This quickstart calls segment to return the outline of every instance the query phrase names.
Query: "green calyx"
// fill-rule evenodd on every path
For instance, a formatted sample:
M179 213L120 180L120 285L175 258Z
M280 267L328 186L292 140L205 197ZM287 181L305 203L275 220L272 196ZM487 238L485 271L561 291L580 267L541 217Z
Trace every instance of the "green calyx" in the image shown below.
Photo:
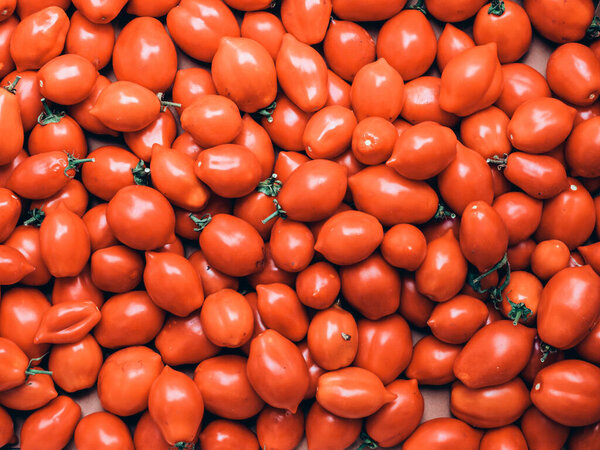
M372 449L378 448L379 446L376 441L375 441L365 432L360 433L360 438L363 442L358 448L357 450L362 450L367 448Z
M427 11L424 2L425 4L424 0L417 0L414 4L407 7L407 9L412 9L417 10L421 12L425 15L427 15Z
M252 114L256 114L259 117L266 117L268 123L272 123L273 121L272 115L276 107L276 101L274 101L274 102L265 108L259 110Z
M486 161L489 164L491 164L496 165L497 170L501 170L505 168L507 163L508 154L504 153L502 157L496 155L491 158L487 158Z
M261 221L264 224L277 217L282 217L283 219L287 218L287 212L280 206L279 202L275 199L273 199L276 209L276 211L274 212L269 216Z
M65 113L64 111L52 111L48 105L46 99L42 98L41 100L44 110L38 117L37 121L40 125L44 126L53 123L58 123L64 117Z
M201 231L210 223L212 219L211 214L207 214L201 217L202 218L198 218L192 213L190 213L189 216L192 221L196 224L196 226L193 230L199 232Z
M174 444L173 448L178 449L183 449L194 450L195 448L195 444L181 441Z
M522 302L518 303L512 302L506 295L505 297L511 307L511 309L508 314L508 318L513 319L513 325L517 325L522 318L524 323L532 313L530 309L526 307L525 303Z
M95 162L95 158L91 158L77 159L72 155L68 153L68 158L67 165L63 171L65 176L69 178L74 178L74 174L69 176L69 171L72 170L77 173L81 164L88 162Z
M34 208L34 209L28 211L29 218L25 220L23 224L25 225L29 225L39 227L43 221L45 217L45 215L44 211L38 208Z
M164 93L161 92L157 94L157 96L161 104L161 112L167 111L166 110L168 106L169 106L181 108L181 104L164 100L163 99Z
M282 182L277 179L277 174L273 173L270 177L262 181L258 184L257 191L269 196L273 197L277 196L282 186Z
M557 351L557 349L541 341L540 346L540 350L542 354L542 355L539 362L544 363L549 355L549 354L558 352Z
M147 167L144 161L140 160L136 166L136 167L131 169L134 179L135 184L138 185L148 186L151 172L149 167Z
M491 4L488 10L488 14L492 14L497 16L501 16L505 11L505 5L503 0L492 0Z
M488 293L490 298L493 302L496 309L500 309L500 304L502 300L502 292L510 282L510 267L506 253L499 262L490 269L482 274L475 276L474 272L469 272L467 278L467 282L477 293ZM504 280L501 285L488 288L482 288L481 283L488 275L504 267L505 268L506 274Z
M600 18L596 17L594 17L591 23L586 32L586 36L590 39L595 39L599 37L600 37Z
M16 76L14 81L10 83L3 87L7 90L7 91L13 94L16 94L16 87L19 82L21 78L21 76Z
M456 218L456 214L450 210L449 210L447 206L440 202L440 203L437 210L435 216L434 214L434 219L437 220L452 219Z

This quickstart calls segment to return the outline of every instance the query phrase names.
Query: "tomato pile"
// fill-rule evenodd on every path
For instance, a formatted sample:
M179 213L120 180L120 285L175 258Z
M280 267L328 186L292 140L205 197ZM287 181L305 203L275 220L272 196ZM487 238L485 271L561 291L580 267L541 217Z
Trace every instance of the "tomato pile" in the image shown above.
M461 449L600 450L600 39L600 23L593 0L276 0L1 0L0 9L0 445L25 450L194 449L342 450L346 448ZM450 416L423 421L425 402L421 390L432 385L449 390ZM550 50L544 75L523 62L536 32ZM103 411L82 413L82 398L96 396Z

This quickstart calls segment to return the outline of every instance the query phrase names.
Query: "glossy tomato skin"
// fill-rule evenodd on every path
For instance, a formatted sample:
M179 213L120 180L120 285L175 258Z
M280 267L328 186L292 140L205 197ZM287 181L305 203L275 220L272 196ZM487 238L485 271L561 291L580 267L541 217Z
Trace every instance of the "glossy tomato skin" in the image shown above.
M576 429L570 437L568 443L569 450L583 450L592 446L597 445L600 441L600 425L597 423L582 428Z
M541 450L545 448L552 450L560 450L566 442L569 432L569 428L561 425L548 418L538 410L535 406L531 406L522 416L520 422L520 427L530 449L535 450Z
M254 433L242 424L236 422L225 420L215 420L208 425L199 435L199 442L202 448L229 449L252 450L258 450L259 446L258 441Z
M342 418L331 413L320 406L318 402L314 402L309 411L306 417L305 428L308 449L313 450L321 449L326 450L334 450L343 447L345 448L352 445L359 436L362 425L362 420L358 419L350 419Z
M118 293L130 291L136 287L141 281L144 265L143 259L139 253L124 246L113 246L98 250L91 255L91 275L93 283L100 289L104 291Z
M21 213L21 201L18 196L8 189L4 188L0 188L0 210L3 214L0 218L0 228L3 232L0 232L0 242L4 242L12 233L16 226Z
M173 150L175 150L189 157L193 160L195 160L200 152L203 150L193 139L189 132L183 132L173 141L172 146Z
M441 21L446 22L461 22L475 15L485 2L485 0L453 0L450 2L445 2L442 0L426 0L425 6L432 16Z
M308 156L312 159L331 159L337 157L349 147L354 129L357 123L355 116L351 110L342 106L336 105L327 106L314 114L308 121L303 134L303 144Z
M529 65L521 63L502 64L503 81L504 88L500 96L496 102L496 106L502 110L510 117L511 117L519 105L528 100L541 97L551 97L550 89L546 80L541 74Z
M20 118L18 100L16 96L7 89L0 90L0 114L3 120L1 124L0 131L4 132L6 136L6 140L0 146L0 165L9 164L17 155L23 146L23 127Z
M482 436L481 432L472 428L467 424L460 420L452 418L436 418L425 422L418 427L415 431L405 442L402 447L406 450L415 450L423 448L428 448L438 450L445 448L457 446L466 450L475 450L479 448L479 443Z
M301 0L284 0L281 6L281 19L286 29L290 33L298 40L309 45L319 44L323 40L327 31L332 10L332 4L331 0L326 0L314 3L306 3Z
M39 91L39 84L37 80L37 72L30 69L29 71L19 72L14 71L5 76L1 82L3 86L13 83L18 75L21 77L18 84L19 88L15 93L19 107L23 127L24 131L30 131L37 123L37 119L43 108L41 101L41 95Z
M551 199L567 189L568 185L566 172L564 167L559 161L552 157L547 155L539 155L522 152L513 152L508 156L505 169L503 173L507 180L521 188L529 195L537 199Z
M318 378L326 371L318 365L313 359L311 355L306 341L303 341L298 344L298 348L299 348L306 363L309 373L309 386L304 396L304 400L310 399L314 399L316 393L318 382Z
M381 246L381 251L382 255L387 262L395 267L401 268L412 271L417 270L425 258L427 244L422 232L415 226L408 224L398 224L390 228L385 234Z
M41 256L40 235L39 228L32 226L18 226L4 243L16 249L25 256L29 264L35 267L34 271L22 279L21 283L32 286L40 286L45 284L50 280L51 276Z
M48 365L48 369L53 372L52 376L55 383L67 392L75 392L92 387L96 384L97 378L103 362L103 357L101 348L92 336L88 334L81 340L72 344L59 344L52 346Z
M16 28L11 39L10 52L18 71L38 69L62 52L69 26L69 19L64 10L56 6L50 6L34 13L23 19Z
M276 222L272 228L270 236L270 244L271 254L277 266L285 271L292 272L299 272L305 269L309 265L313 258L314 252L313 248L315 244L313 235L308 227L302 223L280 218Z
M75 428L74 441L77 448L83 450L114 450L134 450L133 440L126 425L121 419L114 415L106 412L96 412L82 418Z
M270 247L270 243L266 242L265 245L265 255L259 271L256 271L247 277L247 280L251 287L255 288L261 284L281 283L291 287L293 286L296 278L296 273L285 271L278 267L273 259Z
M45 312L34 338L34 343L52 343L56 344L73 343L83 339L100 320L100 312L97 306L91 301L79 300L80 301L63 302L53 306L49 310Z
M62 189L52 196L46 199L35 201L30 204L30 210L37 208L42 210L48 213L56 210L61 203L65 203L65 207L81 217L87 209L89 197L88 193L82 183L72 178Z
M440 78L429 76L421 76L406 83L405 88L405 101L401 113L401 117L414 125L426 121L433 121L447 127L453 127L458 121L457 116L441 109L439 103L440 86L441 82Z
M100 70L108 64L111 58L113 49L115 42L115 32L112 24L95 24L84 17L79 11L75 11L71 17L69 30L66 37L65 48L69 54L75 54L83 57L92 63L96 70Z
M408 378L417 380L421 385L442 385L450 383L456 379L452 369L454 362L462 347L459 345L448 344L439 340L433 336L429 335L424 337L416 343L410 363L405 371Z
M107 223L106 214L107 203L101 203L90 209L82 216L90 237L91 249L92 251L118 244L118 242Z
M90 111L94 108L96 101L103 89L111 84L111 81L106 77L100 74L96 79L96 81L89 96L83 101L75 105L70 106L68 110L70 115L74 118L81 127L87 131L97 134L106 135L117 136L118 132L112 130L105 125L94 115Z
M509 120L508 116L500 109L493 106L480 111L462 120L460 131L462 140L465 145L481 154L485 158L490 158L496 155L508 154L512 149L506 131Z
M352 152L355 158L362 164L373 165L381 164L390 157L398 135L394 126L388 121L379 117L367 117L360 122L354 129L352 136Z
M203 148L212 147L230 142L236 138L241 131L242 123L238 108L235 103L226 97L218 95L203 95L197 99L189 106L185 109L181 115L181 125L184 130L190 133L196 142Z
M351 86L340 77L332 71L328 69L328 84L327 82L328 96L326 106L337 105L350 108L351 104Z
M600 355L599 350L598 343L600 339L600 326L598 323L590 332L583 341L582 341L576 346L576 350L579 355L584 359L589 362L596 364L600 364Z
M151 159L153 146L158 145L166 147L170 147L174 140L177 132L177 126L174 117L170 110L167 109L159 113L159 114L149 125L142 129L134 132L127 132L123 135L125 142L134 154L144 161L148 161Z
M72 117L64 115L57 123L49 123L45 125L37 124L32 129L27 143L30 155L34 155L47 152L59 151L70 154L76 158L85 158L87 154L88 150L86 139L82 129Z
M508 245L513 246L528 239L536 230L541 220L542 210L542 202L523 193L517 192L508 192L495 198L492 206L500 216L506 226L509 240Z
M525 0L523 5L534 27L541 35L550 40L559 44L570 42L578 41L585 36L587 28L591 22L594 12L594 7L593 3L587 0L575 0L559 1L553 0L547 1Z
M0 374L0 387L3 391L14 388L23 384L26 378L26 371L28 364L28 356L11 340L0 336L0 358L3 364L1 373Z
M335 268L327 262L318 262L309 266L298 274L295 286L298 297L303 305L316 309L325 309L332 305L337 297L341 287L341 283L340 278Z
M269 241L272 228L279 221L276 219L263 223L262 220L270 216L277 210L271 196L261 192L257 189L246 196L236 199L233 212L234 216L244 220L254 227L263 239Z
M597 386L600 381L600 370L597 366L581 360L564 360L556 363L549 367L542 369L537 375L533 383L533 388L531 392L531 398L536 407L551 419L565 426L584 426L592 424L598 421L600 417L600 412Z
M455 344L462 344L468 341L475 333L480 328L484 325L488 316L488 311L483 302L475 298L468 295L459 295L451 299L435 306L427 322L434 336L446 343Z
M7 408L23 411L35 410L43 407L58 396L52 378L46 374L34 374L28 376L26 382L14 388L0 392L0 404ZM33 369L40 369L38 366Z
M510 280L504 291L505 295L505 299L501 305L501 309L504 316L528 325L535 323L537 315L537 311L542 290L542 284L539 279L530 273L525 271L512 271ZM526 307L529 311L524 310Z
M472 39L468 34L448 23L447 23L437 41L437 64L441 72L453 57L467 49L476 46Z
M207 296L200 314L201 325L207 338L213 343L221 347L238 348L250 340L253 332L254 320L252 310L244 296L230 289L224 289Z
M198 67L190 67L177 70L172 88L172 98L175 103L181 104L181 108L178 108L179 112L183 111L197 99L201 96L205 94L213 95L217 93L210 72L204 68Z
M267 328L271 328L277 331L286 338L296 342L300 341L305 337L308 329L309 323L308 317L306 311L300 302L294 290L289 286L280 282L270 283L259 284L255 286L257 293L257 307L262 320Z
M243 420L255 415L263 409L264 403L251 386L246 374L247 359L236 355L223 355L204 360L196 368L194 374L194 381L201 392L206 410L223 418L234 420Z
M332 19L323 42L323 47L325 59L328 65L338 76L347 81L351 82L358 71L365 65L374 61L375 57L375 43L367 31L359 25L353 22Z
M252 39L260 43L269 53L273 60L276 60L281 44L281 42L286 31L280 19L275 15L265 11L245 12L240 28L241 36L247 38Z
M17 250L12 247L5 245L0 245L0 259L1 257L0 269L1 273L0 278L0 283L3 285L9 285L17 283L24 277L31 273L35 270L35 267L27 262L26 258Z
M266 117L262 119L261 124L266 130L274 144L283 149L289 151L304 151L303 134L310 115L302 110L283 94L281 92L276 99L277 106L271 116L271 122Z
M264 180L270 177L273 173L275 159L275 155L272 142L266 130L254 120L250 114L245 114L242 119L242 129L239 135L234 139L233 143L244 146L254 154L258 160L261 168L260 180Z
M359 344L358 337L357 325L351 314L334 304L331 308L319 312L314 316L310 323L308 330L307 342L311 357L319 366L326 370L336 370L350 365L355 358Z
M114 20L126 3L126 0L111 0L100 2L95 2L91 0L75 0L74 5L87 19L94 23L108 23Z
M10 54L10 42L13 33L20 21L14 16L12 16L2 21L0 28L0 76L4 77L16 68Z
M524 450L528 449L527 444L522 432L517 426L511 425L488 431L484 435L480 444L480 449L485 450L490 450L492 449L509 447L516 450L520 449Z
M298 410L294 415L288 411L266 407L257 418L257 435L260 445L264 448L269 448L294 449L302 440L304 433L304 413Z
M568 164L573 174L575 175L592 178L600 175L600 163L592 149L596 148L600 137L600 117L594 117L582 123L575 128L569 137L565 149L565 156Z
M98 73L92 63L82 56L68 54L55 57L42 66L39 70L37 75L40 85L40 92L47 100L64 105L72 105L80 102L89 96L95 83Z
M141 416L136 425L133 438L135 448L141 448L152 447L158 450L169 450L169 444L164 439L160 430L150 415L148 411L145 411Z
M81 415L81 409L79 405L68 396L59 396L43 408L30 415L25 421L22 428L20 438L20 446L22 449L31 450L38 448L59 449L65 447L71 439Z

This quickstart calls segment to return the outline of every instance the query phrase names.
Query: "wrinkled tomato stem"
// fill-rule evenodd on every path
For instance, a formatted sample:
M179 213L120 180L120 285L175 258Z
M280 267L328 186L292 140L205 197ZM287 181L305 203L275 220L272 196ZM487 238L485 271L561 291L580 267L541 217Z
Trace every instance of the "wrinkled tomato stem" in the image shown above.
M264 224L277 217L287 218L287 212L280 206L279 202L275 199L273 199L273 201L276 207L276 211L266 218L261 221Z
M412 9L417 10L421 12L425 15L427 15L427 11L424 2L425 4L424 0L417 0L414 4L408 7L407 9Z
M16 76L14 81L4 86L5 89L13 94L17 93L16 92L16 87L19 82L21 78L21 76Z
M198 226L193 230L196 231L201 231L209 224L212 219L212 218L211 214L207 214L201 217L202 218L198 218L192 213L190 213L189 215L190 219Z
M134 182L138 185L142 185L146 186L149 185L149 179L151 171L149 167L147 167L144 161L140 160L136 166L137 167L130 169L134 177Z
M164 112L168 106L176 107L181 108L181 104L164 100L163 99L164 92L163 94L162 92L157 94L159 101L160 99L161 107L161 111Z
M31 216L22 223L25 225L30 225L39 227L44 219L45 215L44 211L38 208L34 208L33 210L28 211L28 215Z
M42 98L41 100L44 110L38 117L37 121L40 125L44 126L53 123L58 123L64 117L65 113L64 111L52 111L48 105L46 99Z
M505 11L505 5L503 0L492 0L491 4L488 10L488 14L492 14L497 16L501 16Z
M517 303L513 302L506 296L505 296L511 307L509 314L508 312L508 317L513 320L513 325L516 326L522 317L525 322L532 313L531 309L527 308L524 302Z
M504 153L502 157L496 155L491 158L486 159L486 163L496 165L497 170L501 170L506 167L508 154Z
M444 204L440 203L438 206L438 208L434 217L435 220L443 220L449 218L453 219L456 218L456 214L450 210Z
M268 106L267 107L257 111L256 111L255 115L267 117L267 121L272 124L273 120L272 115L276 107L276 101L272 101L274 102Z
M360 436L360 438L363 442L358 448L357 450L367 449L365 448L374 449L379 447L379 446L376 441L373 440L367 433L363 432L362 432Z
M273 197L277 196L281 188L282 184L281 180L277 180L277 174L273 173L270 177L262 181L258 184L257 191L269 196Z
M79 166L84 163L89 162L95 162L95 158L90 158L78 159L73 156L74 155L68 154L68 161L67 165L64 170L64 174L69 178L74 178L74 174L69 176L68 171L72 170L76 173L79 169Z

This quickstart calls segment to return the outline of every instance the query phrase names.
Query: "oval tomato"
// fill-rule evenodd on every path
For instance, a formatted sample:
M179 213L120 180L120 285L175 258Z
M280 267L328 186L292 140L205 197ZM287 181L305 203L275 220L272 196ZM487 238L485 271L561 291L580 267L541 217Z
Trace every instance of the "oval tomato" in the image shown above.
M127 426L121 419L114 415L106 412L96 412L86 416L80 420L75 429L74 440L77 449L86 450L113 449L130 450L134 449L133 441Z
M66 447L72 437L78 422L81 416L81 408L77 403L67 396L59 396L43 408L35 412L28 417L23 424L20 437L20 447L25 450L33 450L37 448L62 448Z
M447 23L444 28L438 39L437 46L437 64L440 71L443 71L448 62L455 56L464 51L475 46L472 38L468 34L448 23Z
M214 420L200 433L199 440L201 447L209 449L214 448L234 448L242 450L255 450L259 449L258 441L254 433L242 424L236 422L225 420Z
M40 92L43 97L53 102L65 105L72 105L80 102L87 98L91 92L98 76L98 72L91 62L80 55L68 54L57 56L46 63L40 68L37 75L40 85Z
M116 245L97 250L92 254L90 263L92 280L96 287L104 291L116 293L128 292L135 288L141 281L144 268L144 263L143 259L139 253L125 246Z
M483 302L473 297L466 295L459 295L447 301L436 305L426 323L430 328L434 336L446 343L455 344L461 344L467 342L476 332L480 328L484 325L488 316L488 311Z
M564 1L556 0L539 1L533 0L524 0L524 7L534 27L541 35L550 40L557 43L562 43L579 41L585 36L587 28L593 19L594 11L594 7L593 2L586 0L568 0Z
M307 444L309 450L344 448L351 446L359 436L362 426L362 420L358 419L348 419L337 416L322 408L316 400L312 405L306 417L305 428Z
M332 0L324 0L317 2L307 3L302 0L284 0L281 5L281 19L287 31L300 41L309 45L319 44L323 40L327 31L332 10Z
M338 75L345 80L351 82L358 71L364 66L375 60L375 43L367 31L359 25L350 21L346 21L336 20L332 18L323 43L323 48L325 59L329 67Z
M459 447L465 450L474 450L479 449L479 444L482 436L481 432L472 428L463 421L452 418L435 418L427 421L420 425L410 437L404 442L403 447L406 450L416 450L424 448L440 449L445 448Z
M547 417L543 414L533 405L522 416L520 422L520 427L530 449L541 449L545 448L553 450L560 450L566 442L569 432L568 428L557 423Z
M265 11L245 12L240 28L241 36L247 38L252 39L260 43L269 53L273 60L275 60L279 51L283 37L287 33L280 19L275 15Z
M307 342L311 357L319 366L326 370L336 370L350 365L355 358L359 344L357 326L355 321L351 314L336 305L328 309L318 312L311 321L308 330Z
M78 55L83 57L92 63L96 70L101 70L110 62L115 42L115 32L112 24L99 24L91 22L79 11L75 10L70 19L70 26L66 37L65 48L68 53Z

